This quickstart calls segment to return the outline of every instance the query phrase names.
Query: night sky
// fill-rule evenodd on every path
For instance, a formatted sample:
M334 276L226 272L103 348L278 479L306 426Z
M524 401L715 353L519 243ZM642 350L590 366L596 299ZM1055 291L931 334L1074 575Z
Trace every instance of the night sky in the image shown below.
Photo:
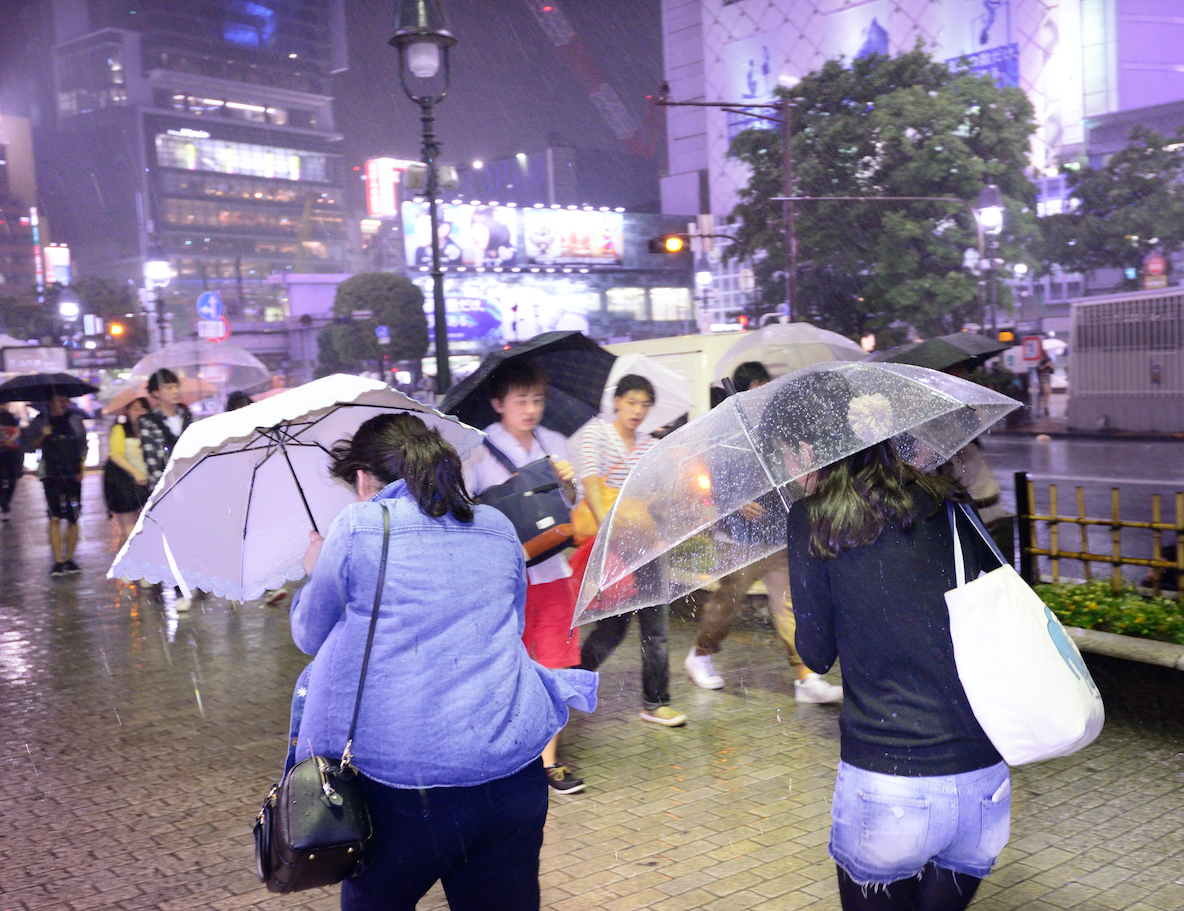
M558 145L620 151L622 146L524 0L444 0L458 45L453 49L452 91L438 109L437 131L444 161L461 164L477 158L489 160ZM350 70L336 77L337 130L346 136L343 151L350 166L379 155L418 159L421 133L418 108L403 95L398 79L397 52L386 44L393 31L395 0L346 0ZM663 74L660 0L561 0L556 4L572 25L591 62L604 76L639 123L646 121L646 95L656 93Z

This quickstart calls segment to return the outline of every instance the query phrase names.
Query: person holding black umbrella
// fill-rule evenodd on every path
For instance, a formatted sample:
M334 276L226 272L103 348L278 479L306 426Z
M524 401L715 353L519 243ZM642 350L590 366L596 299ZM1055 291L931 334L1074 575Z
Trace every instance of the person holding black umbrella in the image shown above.
M490 376L486 384L492 408L502 419L484 428L488 438L484 447L475 450L465 464L466 487L475 497L511 479L510 463L518 468L549 457L570 506L575 504L574 470L567 458L565 437L541 425L549 386L547 375L529 360L517 359L504 362ZM531 658L549 669L568 669L580 664L579 639L570 626L575 607L567 579L573 572L562 554L556 554L528 568L523 641ZM571 795L585 789L583 780L574 776L558 759L558 733L544 748L542 757L551 790Z
M39 413L27 427L22 439L23 450L30 452L40 449L42 454L38 472L42 480L49 516L49 537L54 560L50 573L54 576L79 573L80 569L73 559L79 533L77 525L81 507L81 486L87 449L86 430L81 412L71 409L69 397L54 394L49 397L46 410Z

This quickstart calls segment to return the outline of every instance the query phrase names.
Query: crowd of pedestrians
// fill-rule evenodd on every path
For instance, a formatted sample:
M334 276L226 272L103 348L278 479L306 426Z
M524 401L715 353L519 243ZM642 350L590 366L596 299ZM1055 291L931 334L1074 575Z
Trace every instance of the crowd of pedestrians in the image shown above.
M637 464L658 440L641 429L657 399L653 383L639 374L625 374L612 389L612 416L589 421L569 454L567 437L545 426L551 380L535 362L508 358L484 386L497 419L464 463L438 433L407 413L371 418L330 453L330 471L357 496L322 535L312 532L304 564L308 579L291 603L292 638L313 659L293 701L295 754L349 756L360 778L374 829L374 856L364 872L342 884L342 909L410 909L439 880L453 909L538 909L538 866L549 793L570 797L588 787L561 756L561 736L570 708L594 711L598 668L627 638L632 612L600 619L582 635L572 624L577 596L597 533ZM792 670L797 703L844 703L830 845L843 909L961 911L1007 841L1011 789L1006 765L979 726L958 681L943 597L954 575L945 503L960 501L995 507L980 453L968 447L941 473L924 475L902 462L891 442L881 442L799 479L807 495L786 514L774 493L751 501L716 525L717 545L745 547L767 539L771 522L785 535L786 547L723 578L701 607L698 635L683 664L693 684L714 691L727 683L713 663L755 581L764 581L769 613ZM0 506L6 518L25 452L39 451L55 576L74 573L86 438L83 414L57 395L23 430L9 410L0 410ZM106 506L125 541L192 418L175 373L159 369L111 428L102 484ZM576 530L576 550L529 559L512 522L481 499L539 461L549 463ZM670 703L667 603L635 610L640 641L641 721L665 728L683 727L689 718ZM791 464L803 463L819 439L784 433L776 415L824 393L818 375L780 388L758 429ZM748 361L731 378L740 393L772 381L764 365ZM968 532L967 574L997 564L985 545ZM632 585L657 588L658 563L634 569ZM618 522L642 535L647 518L617 506ZM822 679L838 659L843 662L845 687ZM228 411L251 403L241 394L227 402ZM344 707L355 704L356 731Z

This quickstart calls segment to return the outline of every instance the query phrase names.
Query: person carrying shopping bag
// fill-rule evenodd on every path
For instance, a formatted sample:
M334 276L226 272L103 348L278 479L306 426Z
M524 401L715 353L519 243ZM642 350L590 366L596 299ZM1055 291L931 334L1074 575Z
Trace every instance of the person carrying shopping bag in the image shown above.
M656 443L654 438L638 429L655 401L655 391L649 380L636 374L627 374L619 380L613 398L616 417L612 424L598 418L587 428L581 448L581 478L586 494L586 501L572 518L579 532L580 524L579 511L589 510L596 526L601 524L637 461ZM641 635L643 706L641 717L645 721L668 727L684 726L688 717L670 706L668 649L667 640L669 605L657 605L636 611ZM581 646L581 667L595 671L623 640L630 624L631 614L625 613L600 620ZM595 531L582 546L576 563L579 567L578 579L582 579ZM624 517L644 524L649 520L645 515ZM639 577L655 568L648 564L637 571Z
M843 911L962 911L994 864L1009 835L1011 785L1008 767L976 719L959 678L944 593L956 585L952 534L945 503L968 500L965 491L949 478L924 474L902 461L892 439L885 439L799 479L808 496L794 503L788 515L788 569L797 622L796 645L805 663L824 671L841 660L846 698L840 719L841 754L834 794L829 852L836 866ZM973 579L999 562L962 516L966 576ZM806 432L781 435L777 442L787 466L810 464L819 441ZM852 395L816 413L867 417L889 408L882 396ZM785 387L768 411L799 407L813 395L823 398L819 382ZM836 422L819 419L814 426L822 429ZM833 387L824 394L837 402Z
M304 561L310 579L296 596L291 613L292 639L313 658L298 728L295 758L323 755L341 756L346 746L381 565L385 568L363 697L358 705L351 764L358 771L373 830L373 857L361 874L342 882L342 911L411 911L437 880L442 882L452 911L538 911L540 899L538 869L549 792L541 752L567 720L569 707L594 711L597 676L583 671L551 671L532 661L522 641L528 584L522 548L511 522L491 507L474 505L465 489L459 455L416 416L387 413L364 422L352 438L333 447L331 472L354 488L358 499L339 514L323 538L313 531ZM389 542L384 554L384 513L389 515Z

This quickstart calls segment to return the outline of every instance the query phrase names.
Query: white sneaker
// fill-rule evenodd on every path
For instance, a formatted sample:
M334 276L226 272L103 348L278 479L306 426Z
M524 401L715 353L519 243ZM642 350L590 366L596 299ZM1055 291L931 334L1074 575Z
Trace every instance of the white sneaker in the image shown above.
M724 679L716 672L710 655L697 655L697 647L692 647L685 661L685 666L691 679L697 686L707 689L721 689L725 684Z
M191 609L192 599L190 598L177 597L175 600L173 605L174 609L177 613L187 612Z
M796 703L833 703L843 701L843 687L830 684L816 673L811 672L804 680L798 680L794 682L794 698Z

